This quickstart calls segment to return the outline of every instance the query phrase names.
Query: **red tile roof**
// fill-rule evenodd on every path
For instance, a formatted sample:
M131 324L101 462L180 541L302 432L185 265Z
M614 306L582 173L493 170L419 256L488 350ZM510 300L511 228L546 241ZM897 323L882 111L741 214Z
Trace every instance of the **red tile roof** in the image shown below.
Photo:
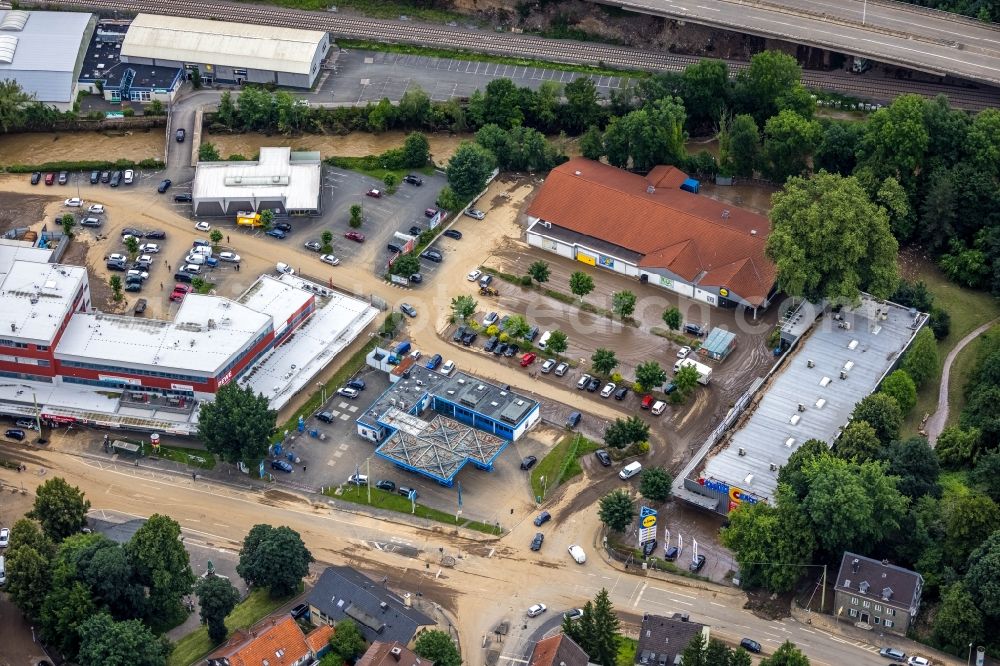
M587 666L589 659L587 654L569 637L562 633L537 641L536 642L527 666Z
M312 651L316 653L322 650L328 645L330 638L334 635L335 631L331 625L323 624L308 634L305 638L307 644Z
M357 662L355 666L433 666L433 662L419 657L399 641L385 642L375 641ZM394 655L391 650L398 649L398 653Z
M579 234L609 242L644 256L639 263L641 267L666 269L702 287L725 287L754 305L763 302L775 281L776 267L766 258L764 250L770 227L769 220L759 214L678 189L688 176L672 166L657 166L645 177L583 158L575 158L552 170L526 213Z
M260 666L266 661L271 666L282 666L294 664L311 653L301 629L292 617L287 615L280 619L273 618L266 620L250 630L236 632L225 645L208 656L208 661L226 658L231 666Z

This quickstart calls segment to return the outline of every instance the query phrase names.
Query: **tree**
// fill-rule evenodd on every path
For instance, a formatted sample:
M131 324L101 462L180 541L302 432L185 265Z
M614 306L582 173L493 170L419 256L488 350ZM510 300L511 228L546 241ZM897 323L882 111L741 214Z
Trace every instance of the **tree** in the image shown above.
M409 276L420 271L420 262L419 258L411 254L403 254L396 259L393 263L390 270L393 274L405 276Z
M811 661L790 641L786 640L772 655L761 660L760 666L809 666Z
M623 532L633 520L635 516L635 510L632 498L626 490L618 488L600 499L598 515L601 521L610 529L616 532Z
M768 50L752 56L749 67L739 72L736 79L735 97L739 108L753 116L757 123L762 124L769 118L776 115L779 110L778 100L781 96L799 85L801 77L801 69L794 58L784 53Z
M492 153L478 144L463 141L449 161L447 168L448 185L456 195L467 199L473 197L484 189L490 175L496 167L496 159Z
M430 152L429 143L425 135L420 132L411 132L405 139L403 147L403 161L405 166L409 168L421 168L427 165L430 160Z
M631 316L634 312L637 299L636 295L632 291L625 290L623 291L612 293L612 311L617 314L623 321Z
M623 449L632 444L648 440L651 427L642 420L635 416L631 416L625 419L618 418L606 427L604 441L609 447Z
M894 398L900 407L901 413L905 416L912 410L916 403L917 396L915 383L908 373L903 370L896 370L883 380L880 391Z
M773 181L781 183L789 177L804 174L808 169L808 159L819 145L822 137L822 127L817 121L807 120L793 111L783 110L779 114L768 119L764 126L763 157L763 169L766 176Z
M899 95L889 106L881 108L870 116L861 139L858 150L860 164L871 169L878 180L894 176L904 188L912 194L917 174L923 165L930 138L924 120L925 98L916 94Z
M64 233L67 238L71 238L75 235L72 231L76 224L75 217L71 214L65 214L59 219L59 223Z
M349 226L354 229L361 227L363 220L363 207L358 204L353 204L350 208L350 215Z
M51 588L50 559L36 549L34 545L24 544L14 548L15 543L12 537L12 546L6 556L6 574L7 578L6 591L10 598L28 619L33 622L40 619L43 601Z
M608 375L619 365L614 351L603 348L597 348L591 358L593 371L601 375Z
M949 586L942 596L942 602L939 607L933 623L932 638L938 647L953 654L963 656L970 645L981 643L985 637L983 617L965 585L960 581Z
M581 299L593 291L595 287L593 279L590 275L581 271L578 271L571 274L569 281L569 285L572 293Z
M452 299L451 304L452 313L456 319L464 321L475 313L478 306L477 302L470 295L460 295Z
M39 523L29 518L21 518L12 526L10 536L10 545L6 554L13 555L20 547L30 547L34 549L46 559L50 560L56 555L56 545L52 540L42 529Z
M592 661L603 666L615 666L616 662L620 622L610 601L608 591L602 588L595 597L593 604L592 624L593 628L588 654Z
M213 575L209 575L200 579L195 586L195 591L199 599L200 617L202 624L207 625L210 639L214 643L218 643L225 639L227 635L225 620L239 601L240 595L228 578Z
M214 118L214 122L221 124L230 129L234 128L236 121L237 111L230 91L224 91L220 97L219 103Z
M426 92L418 86L414 86L407 89L400 99L397 108L397 121L405 127L422 127L429 121L432 110L430 98Z
M548 263L542 260L537 260L528 267L527 274L531 276L536 283L541 284L548 281L550 276L550 267Z
M925 327L918 332L913 341L903 360L902 367L913 380L917 387L921 387L936 375L938 368L938 359L936 342L932 331Z
M941 496L941 489L938 483L940 472L938 459L925 437L915 436L904 440L892 442L882 456L889 461L887 473L898 478L897 485L901 492L914 500L924 495Z
M5 134L18 127L24 123L26 109L33 99L33 95L24 92L16 80L4 79L0 84L0 132Z
M729 101L731 94L728 67L724 61L718 60L703 59L698 62L687 66L681 76L680 95L688 112L688 127L692 130L710 131L719 121Z
M146 591L138 579L130 556L125 547L101 535L93 535L67 554L66 561L74 570L74 577L87 586L95 604L105 609L117 620L149 617L149 606Z
M978 458L970 476L970 481L980 490L996 502L1000 503L1000 484L995 483L1000 476L1000 450L994 450ZM942 437L950 430L954 431L959 429L953 427L947 429L939 436L935 450L937 454L941 456ZM12 531L12 545L14 536Z
M512 315L503 326L503 330L509 337L512 340L525 338L531 329L531 327L523 315Z
M1000 570L1000 531L995 531L973 551L969 561L969 567L964 579L965 586L979 610L990 618L1000 618L1000 576L997 575Z
M857 162L856 151L861 134L864 129L864 124L851 121L832 121L826 125L821 141L814 155L813 164L815 170L824 170L846 176L852 174Z
M159 639L140 620L131 620L116 622L109 614L101 612L91 617L80 626L80 647L78 661L83 664L100 664L104 666L164 666L169 652L169 642Z
M496 78L487 84L483 98L483 109L482 116L483 124L496 124L505 130L523 124L524 114L521 104L523 95L516 85L508 78Z
M786 464L779 468L778 479L779 486L783 485L787 487L791 496L798 502L808 493L808 482L803 472L804 465L813 458L830 455L830 448L825 441L814 439L808 439L790 455Z
M336 657L336 666L340 666L345 663L353 663L365 651L366 645L364 637L353 620L346 618L337 623L335 633L329 640L331 651Z
M680 310L676 307L670 307L665 310L662 315L663 320L670 330L679 330L682 322L682 316Z
M645 498L651 501L660 503L664 502L669 498L671 491L672 478L669 472L661 467L651 467L643 470L640 477L639 492Z
M32 510L26 514L27 517L38 521L47 537L57 543L69 536L78 533L86 524L86 515L91 505L90 501L85 499L82 491L77 486L70 486L62 477L53 477L37 488L36 495Z
M130 258L134 258L138 252L139 244L138 240L136 237L129 235L124 241L125 247L130 257Z
M578 133L587 128L598 124L602 114L596 85L589 77L581 76L568 83L564 88L564 95L567 101L563 123L572 133Z
M912 237L914 232L914 218L907 193L895 178L888 177L883 180L873 196L874 202L884 208L889 216L890 228L897 240L904 241Z
M882 299L894 293L898 277L896 258L898 245L889 228L888 217L883 209L873 204L856 179L821 172L809 179L798 177L790 178L782 191L773 195L771 212L772 228L766 244L766 254L777 266L779 284L790 295L816 302L824 298L856 302L862 289Z
M748 178L752 177L760 162L761 142L758 125L750 115L737 115L731 122L725 123L720 131L720 166L731 175ZM721 149L725 144L725 152Z
M422 632L418 637L414 645L414 651L417 655L433 661L436 666L461 666L462 662L461 656L454 642L448 633L438 630L428 630Z
M877 437L884 445L897 438L903 421L902 413L895 399L884 393L876 393L867 396L855 406L852 416L852 421L865 421L873 428Z
M682 164L686 156L684 142L687 136L683 129L686 115L683 105L678 98L665 97L645 107L630 112L626 115L613 117L605 132L604 143L608 159L612 165L624 168L630 165L638 170L647 170L659 164Z
M266 209L261 212L261 219L262 229L265 231L269 231L272 227L275 214L272 209Z
M597 126L590 126L586 132L580 139L579 146L582 156L587 159L598 160L605 154L603 134Z
M224 237L224 234L217 228L212 230L209 237L213 245L217 248L220 243Z
M393 126L396 118L396 108L393 106L388 98L381 98L377 104L373 105L369 104L368 108L367 123L369 131L377 134Z
M310 552L305 546L297 532L286 526L275 528L266 524L258 524L251 529L244 541L241 551L237 572L249 585L269 588L271 597L280 597L292 594L298 590L302 580L308 573L308 565L314 561Z
M546 349L557 355L565 352L568 347L568 338L566 333L560 330L556 330L551 332L549 340L547 344Z
M865 462L876 457L882 444L874 428L867 422L863 420L854 420L844 429L834 446L834 450L840 458L857 462Z
M392 172L388 172L383 176L383 181L389 193L394 193L399 183L399 178L396 174Z
M329 229L325 229L321 234L322 250L324 253L328 253L332 252L332 247L333 233Z
M456 211L464 207L470 198L465 198L459 197L450 187L446 186L440 190L437 201L440 208L449 211Z
M216 146L210 142L204 142L199 147L198 151L199 161L212 162L220 161L221 158Z
M675 385L675 391L671 396L672 400L677 395L676 401L682 402L688 398L697 386L700 378L700 374L697 369L689 365L685 365L680 368L674 376L673 381ZM644 387L648 386L643 384Z
M974 492L963 493L952 491L944 494L941 503L941 517L945 531L944 554L947 559L960 563L967 561L970 555L983 541L983 535L990 535L1000 528L1000 507L986 495Z
M168 516L154 514L139 528L126 545L126 549L134 566L137 580L148 589L150 613L155 622L173 626L170 622L185 617L180 599L191 591L195 578L190 566L189 556L180 539L180 525Z
M270 436L275 431L276 411L269 408L269 400L262 394L255 394L250 385L242 388L235 382L229 382L217 391L214 401L202 401L199 413L198 433L209 451L218 455L228 462L251 461L265 457L268 449Z
M645 390L651 390L664 384L667 377L666 373L656 361L649 361L639 364L636 368L636 381Z

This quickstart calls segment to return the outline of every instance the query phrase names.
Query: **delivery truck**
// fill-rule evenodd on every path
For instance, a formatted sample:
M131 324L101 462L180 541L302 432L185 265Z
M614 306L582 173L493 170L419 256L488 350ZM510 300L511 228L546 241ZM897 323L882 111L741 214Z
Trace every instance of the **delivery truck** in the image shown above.
M695 368L699 374L699 378L698 382L703 385L708 385L711 379L712 373L712 368L689 358L676 361L673 370L675 375L683 367L689 366Z

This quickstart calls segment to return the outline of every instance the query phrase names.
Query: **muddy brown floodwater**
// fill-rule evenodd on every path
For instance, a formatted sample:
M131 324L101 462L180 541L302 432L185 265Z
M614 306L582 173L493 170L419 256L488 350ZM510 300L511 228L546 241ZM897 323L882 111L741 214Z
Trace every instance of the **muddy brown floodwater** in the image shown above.
M91 132L68 132L24 133L0 135L0 161L2 165L25 164L39 164L53 161L108 160L127 159L135 161L146 159L163 159L165 135L163 128L153 128L148 130L141 129L118 134Z

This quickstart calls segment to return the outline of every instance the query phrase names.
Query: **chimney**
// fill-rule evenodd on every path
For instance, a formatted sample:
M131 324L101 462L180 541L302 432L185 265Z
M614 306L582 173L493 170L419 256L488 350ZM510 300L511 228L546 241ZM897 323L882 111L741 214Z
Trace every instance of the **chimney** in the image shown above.
M387 611L389 607L387 603L383 601L379 602L379 606L382 611L383 612Z
M860 561L858 558L854 558L851 565L852 571L854 573L858 573L860 568Z
M887 559L883 559L882 561L882 565L884 566L888 566L889 565L889 561Z
M400 661L402 652L400 647L396 646L390 649L390 653L395 661Z

